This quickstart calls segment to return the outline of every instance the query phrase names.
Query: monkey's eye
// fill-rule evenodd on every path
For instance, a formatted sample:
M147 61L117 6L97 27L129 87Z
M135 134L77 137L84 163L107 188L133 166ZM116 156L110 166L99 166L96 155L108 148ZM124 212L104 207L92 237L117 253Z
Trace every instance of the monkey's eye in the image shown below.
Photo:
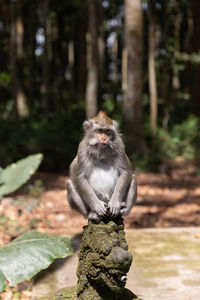
M98 128L97 130L96 128L96 132L100 134L104 133L104 130L102 128Z
M105 132L108 136L109 135L111 134L111 129L106 129Z

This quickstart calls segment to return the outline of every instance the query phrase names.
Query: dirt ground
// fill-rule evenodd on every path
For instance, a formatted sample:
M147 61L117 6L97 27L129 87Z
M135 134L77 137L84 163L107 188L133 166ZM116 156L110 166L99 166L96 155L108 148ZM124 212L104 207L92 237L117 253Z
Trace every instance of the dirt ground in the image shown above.
M40 173L39 171L28 184L15 194L3 198L0 204L0 246L4 245L25 231L30 229L53 234L64 235L80 233L83 226L87 224L87 220L74 211L69 208L66 198L66 184L67 174L62 175L58 174ZM200 175L197 175L198 171L194 164L180 164L171 170L171 174L159 173L140 173L137 175L138 185L138 195L137 202L131 213L125 220L126 228L145 228L154 227L158 228L199 226L200 222ZM13 299L13 290L9 290L1 296L3 300ZM26 289L21 299L30 299L30 295L31 291L26 295ZM40 185L36 184L39 180Z

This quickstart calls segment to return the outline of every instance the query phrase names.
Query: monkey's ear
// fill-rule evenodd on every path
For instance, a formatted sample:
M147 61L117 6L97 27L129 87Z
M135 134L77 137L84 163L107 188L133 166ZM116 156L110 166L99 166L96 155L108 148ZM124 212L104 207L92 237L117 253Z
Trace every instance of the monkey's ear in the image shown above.
M89 120L85 120L83 123L83 127L84 131L86 131L92 127L92 122Z
M116 131L119 132L119 126L117 122L118 121L113 120L113 125Z

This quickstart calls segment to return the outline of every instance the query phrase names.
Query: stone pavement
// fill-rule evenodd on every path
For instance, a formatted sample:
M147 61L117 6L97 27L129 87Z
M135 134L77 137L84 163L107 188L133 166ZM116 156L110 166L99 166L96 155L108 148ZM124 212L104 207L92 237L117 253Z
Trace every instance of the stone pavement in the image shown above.
M145 300L200 300L200 227L191 227L189 228L145 229L132 229L126 231L126 236L129 246L129 250L133 255L133 262L130 270L128 274L128 279L126 287L136 294L140 299ZM81 236L72 237L72 243L75 250L75 255L64 260L58 260L49 268L41 273L34 285L33 290L33 299L47 299L47 295L60 289L68 286L72 286L76 284L76 268L78 260L77 254Z

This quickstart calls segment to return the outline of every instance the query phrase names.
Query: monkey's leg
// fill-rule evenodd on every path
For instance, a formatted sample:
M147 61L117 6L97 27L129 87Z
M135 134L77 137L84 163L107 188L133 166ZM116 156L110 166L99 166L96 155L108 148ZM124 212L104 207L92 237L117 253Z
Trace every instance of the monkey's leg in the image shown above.
M122 207L120 211L122 216L125 216L129 214L131 209L135 203L136 202L137 194L137 187L136 176L133 174L131 183L123 199L122 203Z
M67 198L69 203L71 207L79 212L80 212L86 219L88 215L88 211L83 201L76 190L72 181L70 180L72 179L68 179L67 182Z

